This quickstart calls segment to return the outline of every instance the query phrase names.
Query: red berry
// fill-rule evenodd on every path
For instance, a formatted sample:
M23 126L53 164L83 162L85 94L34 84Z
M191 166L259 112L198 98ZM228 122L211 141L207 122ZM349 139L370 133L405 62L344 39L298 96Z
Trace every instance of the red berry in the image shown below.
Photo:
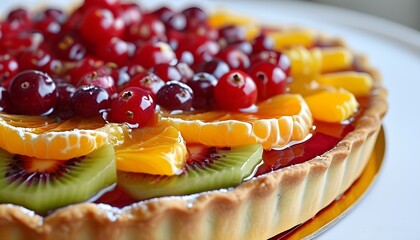
M252 43L253 51L254 53L258 53L262 51L272 50L274 46L274 40L266 35L264 34L262 34L260 35L254 39L253 39L251 43Z
M46 73L52 75L59 74L63 69L63 65L61 60L55 58L48 52L40 48L33 51L27 51L20 54L18 58L19 68L22 70L38 70Z
M54 48L54 53L60 58L64 60L74 61L78 61L83 59L86 56L87 50L86 48L80 39L72 34L68 33L66 33L59 38Z
M190 111L192 107L193 101L193 92L191 88L187 85L183 83L175 81L171 81L166 83L158 92L156 95L156 100L159 105L167 110L171 111L175 110Z
M56 104L56 86L53 80L46 74L42 72L31 70L27 70L16 75L11 82L8 89L10 103L12 110L18 114L35 115L45 115L51 113Z
M71 78L71 82L74 86L78 86L78 84L82 76L89 72L96 70L98 70L104 64L103 61L90 57L85 57L84 59L76 63L76 66L72 68L69 72L70 78Z
M244 41L245 39L246 34L244 29L240 26L236 25L229 25L222 27L219 31L219 37L225 46L225 44L230 44L235 42Z
M177 67L166 63L162 64L155 65L152 71L154 73L164 81L166 82L174 80L177 81L181 81L182 77L182 76Z
M0 86L0 112L3 112L1 111L7 112L9 109L9 96L8 92L6 88L2 86Z
M180 61L180 62L184 62L188 64L193 66L193 69L203 62L211 60L220 50L220 46L214 41L204 36L188 35L180 44L177 49L176 53ZM184 61L183 57L184 58L186 54L190 55L189 61Z
M256 53L252 54L250 58L253 65L258 62L261 61L269 62L269 63L277 65L285 72L288 77L290 73L291 63L291 62L289 58L286 54L272 50L266 50L268 51L263 51Z
M129 87L120 92L116 98L112 101L111 108L109 114L109 118L111 122L127 123L131 125L131 127L142 127L146 125L152 118L155 112L156 105L152 97L149 93L144 90L140 88L134 87Z
M227 63L231 69L235 69L244 70L249 68L250 64L250 60L248 56L243 52L233 46L226 48L219 52L217 56L217 57L221 59Z
M287 80L287 76L279 66L266 62L258 62L249 69L249 73L252 78L255 82L257 86L258 92L258 100L266 100L266 99L276 95L285 93L286 91Z
M187 20L187 29L190 31L198 28L202 26L206 23L208 17L207 15L201 8L197 7L190 7L188 8L187 8L182 11L182 14L184 14Z
M256 103L257 97L257 88L254 82L248 74L239 70L232 70L220 78L217 84L214 89L214 99L217 106L223 109L228 110L237 110L250 107Z
M75 92L72 97L72 101L73 109L76 115L83 117L92 117L96 116L105 111L110 107L110 97L107 91L101 87L95 86L89 86L85 85L78 88Z
M135 48L134 44L130 43L118 38L111 38L110 40L103 42L102 43L97 45L95 49L96 56L107 62L111 62L116 64L120 66L124 65L129 59L131 57L134 55Z
M196 109L211 109L213 104L213 93L214 87L217 83L217 79L212 75L208 73L203 72L195 74L192 78L192 79L187 82L187 85L190 86L193 91L194 96L193 101L193 107Z
M157 93L165 84L165 82L156 75L157 74L145 72L141 72L136 75L128 82L127 87L137 87L141 88L149 93L154 99Z
M18 72L18 63L15 58L11 56L8 54L2 54L4 55L0 55L0 82L3 86L7 87L10 81Z
M152 40L157 41L161 41L166 39L165 32L166 34L166 30L165 26L159 18L153 15L144 15L139 23L137 22L130 25L126 34L126 38L131 41L139 41L137 40L148 41Z
M116 92L115 82L112 76L111 77L111 72L109 69L101 68L102 69L95 70L87 73L82 76L77 86L89 85L96 86L100 87L104 89L111 95Z
M46 39L50 41L55 40L58 38L61 31L61 25L55 18L51 17L45 17L36 22L34 28L40 32L42 33L45 38Z
M230 71L230 68L228 64L222 60L216 58L207 62L203 62L197 69L197 72L205 72L211 74L217 78L218 79L226 73Z
M140 21L142 17L142 12L140 8L137 4L133 3L120 3L119 10L119 15L120 17L124 22L127 27Z
M96 44L107 41L114 37L121 37L124 32L125 25L123 21L119 18L115 18L113 14L110 10L102 8L90 8L85 14L81 20L80 33L83 38L91 43Z
M57 83L57 99L56 106L52 115L61 119L68 119L74 116L74 112L72 106L72 102L71 100L73 95L76 90L76 88L72 85L68 83L62 82L61 83Z
M165 25L168 30L184 31L186 28L187 24L187 20L185 16L185 15L178 13L174 13L165 21L164 22Z
M82 8L87 9L91 8L95 8L99 7L103 8L116 12L119 4L119 1L117 0L84 0L84 5L83 3Z
M158 64L166 63L168 64L176 62L176 58L175 54L172 49L167 43L163 42L158 42L154 43L147 43L141 47L137 49L133 61L139 64L148 70Z

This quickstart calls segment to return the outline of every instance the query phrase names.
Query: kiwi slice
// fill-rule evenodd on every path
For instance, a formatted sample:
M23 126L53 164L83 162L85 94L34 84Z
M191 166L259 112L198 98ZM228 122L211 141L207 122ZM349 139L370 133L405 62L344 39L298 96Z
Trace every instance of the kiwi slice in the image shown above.
M162 176L138 173L118 172L118 185L135 199L140 200L163 196L183 195L224 188L235 186L239 185L244 179L252 177L256 169L262 161L262 154L263 150L261 146L256 144L230 148L222 148L208 147L200 145L188 146L190 155L183 173L175 176Z
M83 157L75 158L66 161L37 159L24 156L11 154L3 150L0 150L0 203L11 203L23 206L36 212L42 214L48 211L71 204L86 201L92 198L97 194L108 187L112 187L116 180L116 166L114 156L114 150L112 145L106 145Z

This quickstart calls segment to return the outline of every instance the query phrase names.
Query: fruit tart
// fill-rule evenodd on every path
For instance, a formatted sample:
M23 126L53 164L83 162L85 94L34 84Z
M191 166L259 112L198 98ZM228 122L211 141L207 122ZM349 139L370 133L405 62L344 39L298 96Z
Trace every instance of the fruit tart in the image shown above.
M111 0L87 0L70 12L53 8L31 11L21 8L10 11L1 22L0 53L0 234L3 239L266 239L308 220L342 194L360 175L371 153L387 109L386 94L378 73L370 67L365 57L355 53L341 41L303 28L295 29L278 26L263 26L252 19L224 11L206 12L197 6L175 11L168 7L146 9L134 3Z

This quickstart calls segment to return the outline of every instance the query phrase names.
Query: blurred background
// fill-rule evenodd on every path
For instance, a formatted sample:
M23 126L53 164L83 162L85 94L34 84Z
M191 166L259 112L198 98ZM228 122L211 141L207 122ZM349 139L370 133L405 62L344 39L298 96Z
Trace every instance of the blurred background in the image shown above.
M354 10L377 16L383 18L400 23L415 29L420 30L420 0L355 0L304 0L311 2L316 2L340 7Z

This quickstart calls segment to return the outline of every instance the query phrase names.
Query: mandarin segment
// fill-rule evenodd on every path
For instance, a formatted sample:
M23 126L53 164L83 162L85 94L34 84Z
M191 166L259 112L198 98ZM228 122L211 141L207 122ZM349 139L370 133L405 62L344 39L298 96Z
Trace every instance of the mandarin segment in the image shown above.
M273 39L274 43L274 49L279 51L283 51L284 49L297 46L310 47L313 45L317 37L314 33L314 32L308 29L286 29L282 31L277 31L271 32L267 35Z
M164 113L159 123L164 126L173 126L179 130L186 142L200 143L205 145L222 147L229 146L237 146L256 143L262 144L265 149L275 148L284 146L291 141L298 141L303 139L309 132L312 125L312 118L308 107L303 99L300 95L285 94L276 96L258 104L255 111L250 113L240 112L212 111L200 114L180 114L172 115L168 113Z
M97 122L91 119L87 120L80 120L72 119L65 123L60 122L56 123L46 117L30 116L18 116L5 114L1 114L0 117L0 147L11 153L24 155L44 159L48 159L65 160L85 155L108 143L108 135L105 131L97 130L99 126L104 126L104 123ZM81 126L85 127L84 129L78 128ZM82 123L83 121L91 123Z
M305 101L306 101L312 113L314 119L327 122L341 122L350 118L357 110L359 105L354 95L349 92L345 90L341 90L337 91L326 91L315 94L305 97Z
M354 55L349 51L351 50L344 48L346 47L330 47L322 49L322 72L330 72L343 70L350 69L353 63L354 59Z
M144 173L156 175L175 175L180 174L185 164L187 154L188 154L185 143L179 131L173 127L167 127L165 128L152 128L134 129L131 133L127 133L124 143L120 144L115 147L116 153L116 157L117 169L121 171L130 172Z
M324 74L318 77L317 82L328 85L333 86L337 88L343 88L355 95L356 97L361 96L367 96L373 85L374 80L371 75L367 73L359 72L348 71L346 72L338 72L334 73Z

